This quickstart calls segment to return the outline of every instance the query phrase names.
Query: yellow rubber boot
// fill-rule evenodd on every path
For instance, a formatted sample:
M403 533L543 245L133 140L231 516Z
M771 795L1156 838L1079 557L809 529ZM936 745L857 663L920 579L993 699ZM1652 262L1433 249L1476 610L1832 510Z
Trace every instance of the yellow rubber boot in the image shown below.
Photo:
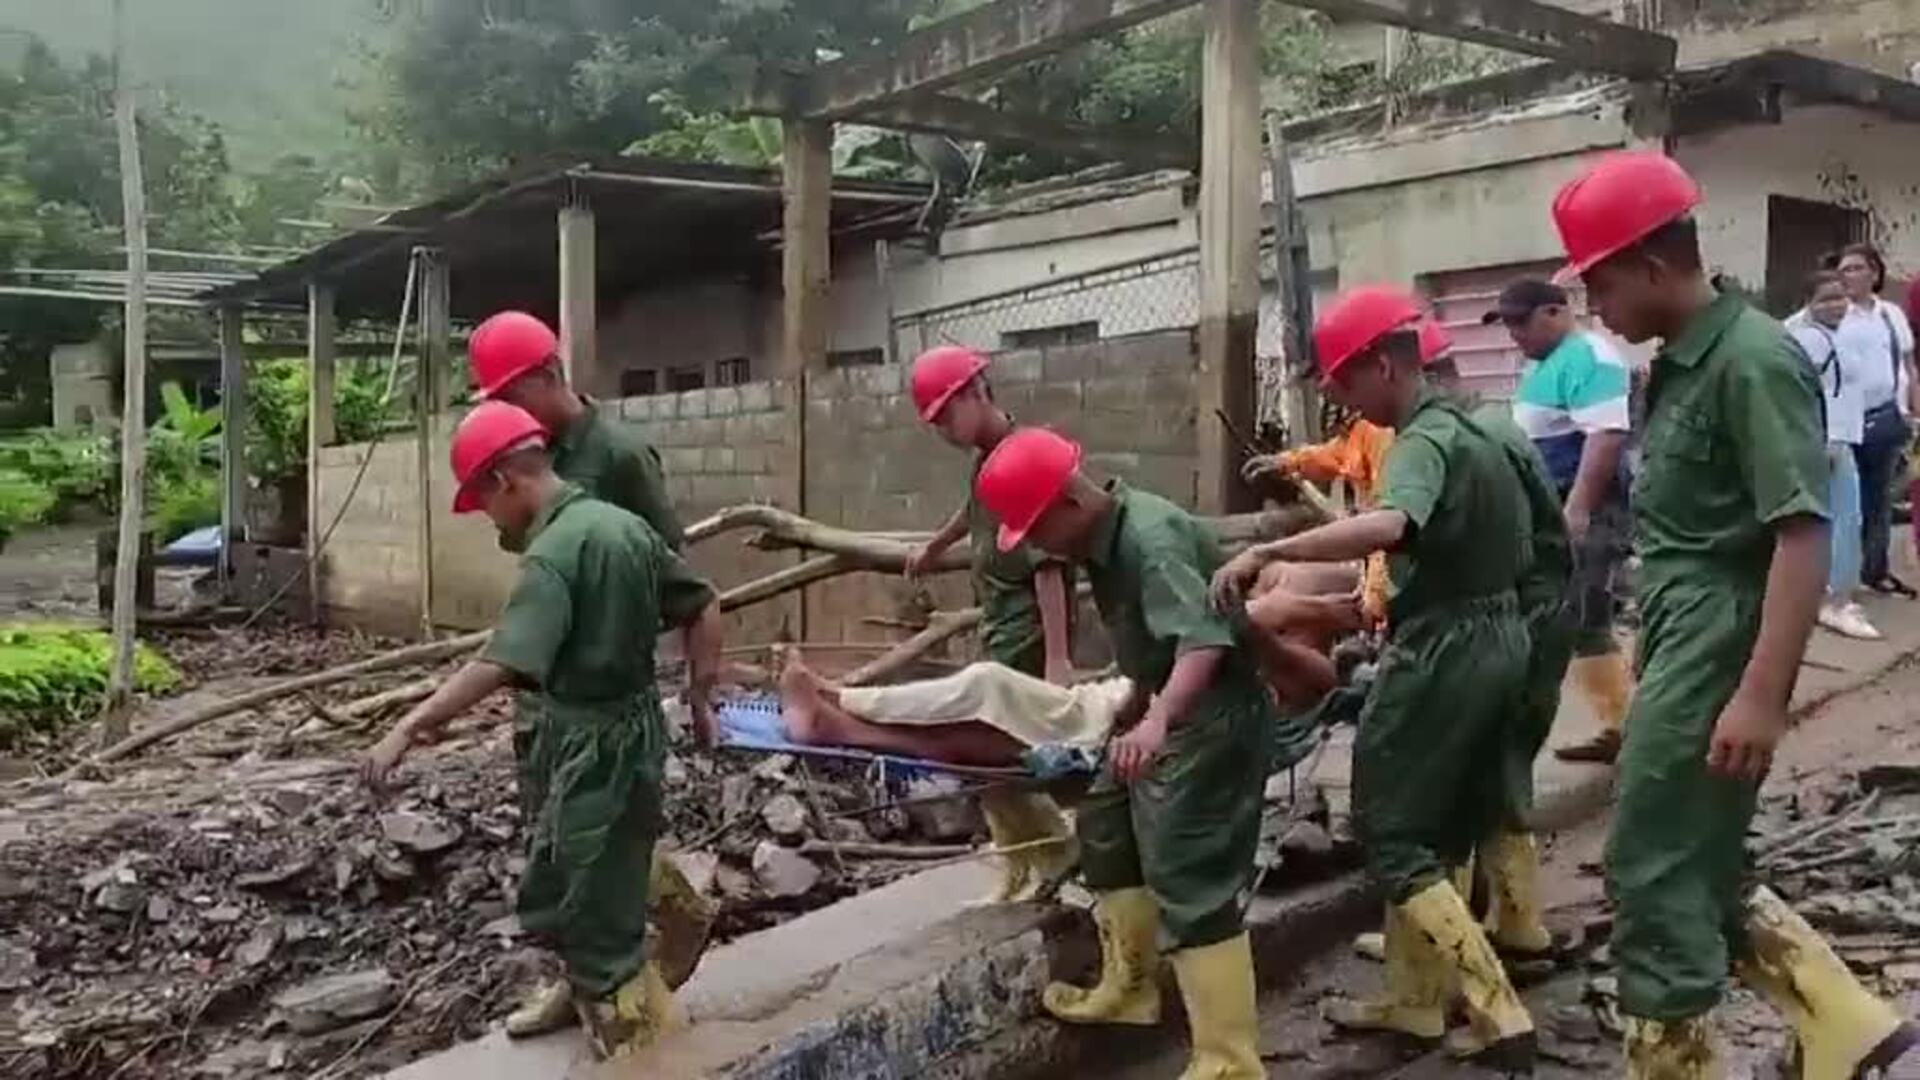
M1336 1026L1350 1030L1395 1032L1428 1041L1440 1039L1446 1032L1445 1012L1450 986L1450 972L1444 957L1435 949L1430 938L1409 921L1401 907L1389 906L1384 923L1382 950L1386 966L1384 996L1368 1002L1335 998L1322 1007L1325 1019Z
M1496 950L1522 954L1543 954L1552 951L1553 941L1543 922L1543 913L1539 893L1539 863L1537 847L1532 833L1503 831L1481 846L1480 853L1490 892L1487 920L1488 933Z
M1244 932L1233 938L1212 945L1174 952L1172 962L1188 1017L1193 1047L1190 1061L1179 1080L1264 1080L1267 1074L1258 1053L1258 1023L1255 980L1249 936Z
M699 895L674 862L663 852L655 850L650 873L650 903L649 918L653 931L649 952L657 963L667 987L676 989L685 984L696 969L708 945L713 924L718 914L718 905Z
M1513 988L1495 952L1461 896L1450 882L1440 881L1415 894L1400 906L1407 921L1428 937L1448 968L1451 981L1463 997L1470 1028L1448 1037L1448 1050L1457 1056L1478 1058L1493 1066L1512 1069L1530 1068L1536 1054L1536 1037L1531 1018Z
M1793 1025L1801 1080L1850 1080L1890 1065L1920 1041L1920 1031L1860 983L1819 934L1768 888L1760 887L1748 899L1745 921L1750 953L1737 964L1737 974L1787 1018Z
M1633 693L1633 681L1626 657L1619 650L1597 656L1573 658L1568 670L1581 688L1602 726L1600 732L1588 742L1557 748L1554 753L1563 760L1612 763L1622 745L1624 724Z
M1127 888L1101 894L1095 910L1100 942L1102 965L1098 983L1089 989L1059 982L1048 984L1043 994L1043 1004L1053 1016L1065 1022L1086 1024L1103 1023L1149 1026L1160 1021L1161 1001L1157 977L1159 966L1158 938L1160 922L1157 903L1146 888Z
M525 1038L554 1032L572 1025L578 1019L571 984L562 978L544 980L533 989L515 1010L506 1017L504 1024L506 1034L512 1038Z
M1722 1080L1725 1074L1709 1017L1701 1016L1679 1021L1665 1022L1625 1017L1625 1075L1628 1080Z
M1019 851L999 857L1004 875L994 892L980 901L989 904L1032 900L1050 883L1064 877L1078 855L1068 825L1056 802L1045 794L1001 788L982 794L979 805L996 848L1013 848L1051 838L1061 838L1061 843Z
M609 998L578 1003L581 1018L595 1052L604 1059L624 1056L649 1046L666 1034L685 1026L686 1022L656 963L650 961L643 969L624 984Z

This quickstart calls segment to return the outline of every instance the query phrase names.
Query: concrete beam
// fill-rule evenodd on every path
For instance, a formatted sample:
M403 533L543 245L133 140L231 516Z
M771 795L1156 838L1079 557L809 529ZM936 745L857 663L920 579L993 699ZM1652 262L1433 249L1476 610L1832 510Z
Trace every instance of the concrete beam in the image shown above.
M596 230L594 214L583 193L576 192L558 212L559 264L560 353L569 384L582 392L597 392L597 275Z
M1198 139L1192 133L1144 132L1138 133L1062 121L1038 115L1005 111L967 98L936 94L890 102L861 112L855 119L862 123L904 131L928 133L992 143L1013 143L1106 161L1121 161L1152 168L1194 169L1199 161Z
M1678 43L1671 37L1589 16L1533 0L1287 0L1294 6L1317 10L1342 19L1375 22L1562 62L1581 69L1641 79L1663 76L1674 69Z
M222 430L222 529L223 545L219 571L223 581L228 571L233 544L245 540L247 477L245 449L246 444L248 387L244 339L244 317L242 308L230 306L219 309L219 341Z
M320 542L326 526L321 518L320 451L335 440L335 339L336 335L335 294L331 285L316 281L308 285L308 342L309 384L307 460L309 476L306 537L307 573L311 618L318 623L322 604L320 557Z
M1208 0L1201 86L1203 134L1199 200L1199 369L1198 390L1199 512L1220 515L1251 507L1251 497L1240 477L1240 450L1221 414L1240 432L1254 431L1256 388L1254 357L1258 321L1261 153L1258 0Z
M815 74L800 111L819 118L843 120L911 95L921 95L985 77L1096 37L1111 34L1193 5L1199 0L997 0L927 26L874 53L822 66Z

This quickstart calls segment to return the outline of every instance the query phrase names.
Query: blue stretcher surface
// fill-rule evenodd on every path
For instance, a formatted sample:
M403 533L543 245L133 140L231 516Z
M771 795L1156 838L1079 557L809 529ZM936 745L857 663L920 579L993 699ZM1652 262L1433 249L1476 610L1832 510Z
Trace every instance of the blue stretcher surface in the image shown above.
M720 747L750 751L830 758L858 762L875 762L906 770L1002 778L1030 777L1031 773L1019 768L994 768L961 766L938 761L881 754L858 748L794 743L786 734L777 698L764 695L730 698L717 702L715 712L720 726Z

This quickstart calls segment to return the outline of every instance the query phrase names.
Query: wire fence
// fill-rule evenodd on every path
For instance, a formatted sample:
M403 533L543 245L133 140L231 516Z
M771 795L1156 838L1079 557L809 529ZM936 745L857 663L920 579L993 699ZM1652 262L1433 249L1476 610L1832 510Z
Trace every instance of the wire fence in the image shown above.
M1083 343L1132 334L1197 327L1199 316L1199 253L1195 246L1045 280L955 303L897 314L893 324L900 353L909 356L939 344L958 344L988 352ZM1270 280L1263 283L1256 340L1257 421L1262 425L1281 424L1287 376L1282 361L1284 326ZM1270 247L1261 256L1262 267L1271 267Z

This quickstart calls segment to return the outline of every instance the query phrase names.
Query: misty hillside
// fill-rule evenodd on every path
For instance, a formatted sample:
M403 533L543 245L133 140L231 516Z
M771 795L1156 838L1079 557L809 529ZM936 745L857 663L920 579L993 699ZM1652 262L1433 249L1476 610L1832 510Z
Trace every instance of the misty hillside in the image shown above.
M345 108L351 97L341 80L357 72L366 43L381 32L377 0L129 0L131 64L142 82L160 86L184 106L219 123L228 135L235 164L242 169L259 167L281 153L300 152L325 157L346 143ZM0 53L12 29L37 34L66 56L110 52L110 0L0 0Z

